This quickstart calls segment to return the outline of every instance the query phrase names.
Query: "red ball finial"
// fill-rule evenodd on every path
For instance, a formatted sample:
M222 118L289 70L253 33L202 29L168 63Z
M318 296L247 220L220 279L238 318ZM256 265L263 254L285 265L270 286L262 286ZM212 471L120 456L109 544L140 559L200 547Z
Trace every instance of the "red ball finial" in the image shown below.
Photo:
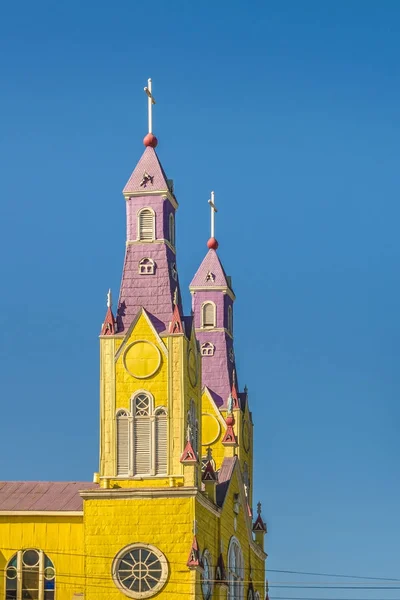
M235 423L235 419L233 415L228 415L225 419L227 425L229 426L233 426Z
M217 238L212 237L208 240L207 245L209 249L212 249L217 250L219 244L218 243L216 239Z
M144 137L143 142L146 147L150 147L154 148L157 146L158 142L157 138L151 133L149 133Z

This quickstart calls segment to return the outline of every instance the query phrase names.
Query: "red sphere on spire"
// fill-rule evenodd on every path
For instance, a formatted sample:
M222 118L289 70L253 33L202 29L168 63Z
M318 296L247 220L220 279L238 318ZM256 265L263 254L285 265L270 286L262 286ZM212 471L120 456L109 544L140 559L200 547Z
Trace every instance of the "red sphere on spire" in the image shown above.
M229 426L233 426L235 423L235 419L233 415L228 415L225 419L227 425Z
M158 142L157 138L151 133L149 133L144 137L143 142L146 147L150 147L154 148L157 146Z
M217 238L212 237L208 240L207 245L207 246L210 250L211 249L217 250L219 244L218 243L216 239Z

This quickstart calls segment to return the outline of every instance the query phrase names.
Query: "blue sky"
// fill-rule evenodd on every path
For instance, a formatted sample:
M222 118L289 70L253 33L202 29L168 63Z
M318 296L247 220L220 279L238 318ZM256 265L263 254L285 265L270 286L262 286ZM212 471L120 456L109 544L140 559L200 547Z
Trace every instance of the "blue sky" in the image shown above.
M156 99L154 130L159 139L158 154L175 187L180 206L177 222L178 265L182 287L186 289L205 252L209 229L208 193L214 188L219 209L216 226L220 256L236 290L235 327L239 382L248 385L255 424L256 499L261 498L268 523L269 568L398 577L399 485L398 481L400 368L399 199L400 3L367 1L193 2L49 2L4 2L0 9L0 144L2 213L0 343L2 417L0 421L1 479L91 479L98 461L98 333L104 314L107 287L118 292L124 251L125 206L121 191L142 152L147 123L143 86L151 75ZM288 596L377 599L400 597L400 591L272 590L271 597ZM270 582L289 581L289 575L270 574Z

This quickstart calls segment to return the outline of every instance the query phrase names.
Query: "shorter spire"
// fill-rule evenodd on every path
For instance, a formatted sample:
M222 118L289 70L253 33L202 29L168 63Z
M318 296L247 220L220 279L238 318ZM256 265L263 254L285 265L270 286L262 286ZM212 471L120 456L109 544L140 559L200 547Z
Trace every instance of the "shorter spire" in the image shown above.
M235 447L238 445L236 436L234 432L233 427L235 423L235 419L233 415L232 414L228 414L225 420L227 425L227 429L221 443L225 446L231 446Z
M190 569L194 569L202 571L203 569L199 547L197 539L196 534L194 534L193 540L188 559L187 565Z
M261 516L261 502L258 502L257 507L257 518L253 526L253 532L260 532L265 533L267 532L267 528Z

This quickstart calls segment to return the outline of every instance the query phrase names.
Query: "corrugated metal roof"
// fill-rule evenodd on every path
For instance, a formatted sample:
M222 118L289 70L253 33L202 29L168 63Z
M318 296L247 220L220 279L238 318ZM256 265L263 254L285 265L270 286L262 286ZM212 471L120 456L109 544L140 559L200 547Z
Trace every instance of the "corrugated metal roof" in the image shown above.
M79 494L79 490L84 490L98 488L97 484L90 482L36 482L32 481L0 482L0 511L79 511L83 510L83 501Z

